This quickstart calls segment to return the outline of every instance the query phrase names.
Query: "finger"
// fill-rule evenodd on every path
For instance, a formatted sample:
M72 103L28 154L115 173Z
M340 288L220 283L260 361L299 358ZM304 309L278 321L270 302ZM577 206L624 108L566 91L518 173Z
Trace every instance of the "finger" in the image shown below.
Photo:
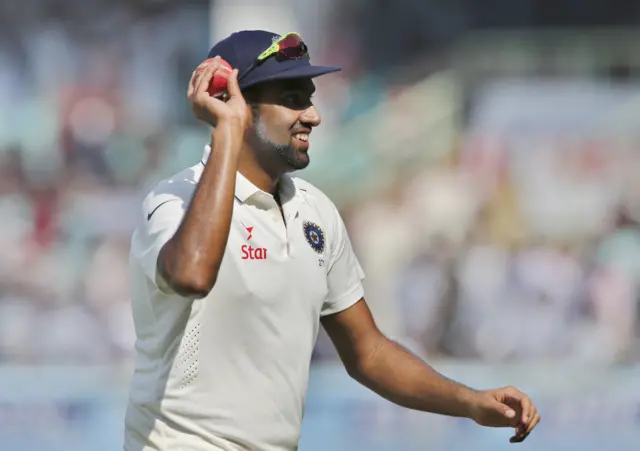
M219 63L220 62L220 58L221 57L217 56L213 58L209 58L205 60L196 68L196 72L199 72L205 69L210 65L215 62Z
M213 62L201 73L196 85L195 92L196 95L200 93L208 90L210 82L214 76L215 72L219 69L220 63L218 62Z
M508 420L509 425L515 428L518 423L518 417L517 413L514 409L507 405L499 402L494 403L494 407L502 416Z
M227 91L230 98L234 98L242 96L241 90L239 86L238 75L238 69L233 69L228 79L227 86Z
M532 420L527 427L519 427L516 433L510 440L511 443L518 443L524 441L530 434L540 421L541 419L540 415L536 413L532 418Z
M211 58L204 61L195 69L194 74L194 90L197 90L197 86L199 85L201 78L204 74L206 70L213 69L217 69L220 64L220 60L219 56L214 58Z
M536 413L533 418L531 422L529 424L525 432L525 434L528 434L532 432L534 428L538 425L541 420L541 416L540 415Z
M192 84L194 87L194 91L204 71L208 68L215 62L219 60L219 56L215 58L211 58L204 61L195 69L192 75Z
M195 69L192 75L188 90L188 96L191 97L196 92L201 80L204 73L204 69Z
M532 406L533 406L531 399L527 395L516 389L512 387L505 388L503 395L503 402L515 408L516 407L521 410L523 415L527 415L531 413Z
M529 407L524 415L526 419L524 422L525 425L530 425L534 419L538 414L537 410L533 402L530 402L530 406Z
M519 401L524 397L526 397L526 395L515 387L506 387L504 390L503 395L506 401L507 400L512 400L520 402Z
M193 71L188 85L188 95L189 97L195 92L197 85L198 87L199 80L202 74L202 71L206 68L206 64L207 63L203 62Z
M192 72L192 74L190 80L188 84L188 88L187 97L191 97L195 91L197 84L198 76L197 69Z
M532 403L529 397L523 394L522 395L519 400L520 407L521 411L521 416L520 421L524 424L528 424L532 417L531 418L532 407Z
M531 399L525 394L521 392L517 392L513 393L509 393L505 394L505 403L513 407L516 410L521 412L519 421L524 425L528 425L532 420L537 413L536 408Z

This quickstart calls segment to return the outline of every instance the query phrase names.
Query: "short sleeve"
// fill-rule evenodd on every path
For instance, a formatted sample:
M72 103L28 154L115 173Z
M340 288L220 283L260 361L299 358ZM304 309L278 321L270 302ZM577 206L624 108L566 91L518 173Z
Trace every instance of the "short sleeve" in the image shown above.
M166 242L173 237L179 226L185 213L186 206L182 198L174 195L165 194L144 200L141 222L133 235L131 249L132 258L139 264L147 277L163 292L169 294L171 290L158 273L157 264L160 251Z
M321 312L321 316L324 316L340 312L350 307L358 301L364 296L364 290L362 282L365 276L352 247L345 225L338 211L334 206L335 222L335 241L330 256L328 271L328 287L329 291Z

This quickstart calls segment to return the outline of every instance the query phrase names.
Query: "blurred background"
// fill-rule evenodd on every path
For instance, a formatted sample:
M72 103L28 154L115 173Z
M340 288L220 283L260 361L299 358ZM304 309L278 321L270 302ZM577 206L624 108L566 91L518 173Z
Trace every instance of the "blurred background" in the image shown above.
M640 450L640 27L640 3L629 0L486 0L480 3L467 0L213 0L5 0L0 7L0 451L96 451L121 449L123 420L135 338L130 311L127 259L130 235L141 200L154 182L198 161L209 132L191 116L185 93L189 76L213 43L238 29L266 28L275 32L301 31L314 62L342 65L344 72L318 79L317 103L325 122L314 134L311 166L302 175L329 194L341 210L365 272L367 297L380 328L449 376L481 389L510 384L530 392L543 414L543 424L519 449L553 451ZM509 450L509 431L479 428L470 422L407 411L378 398L348 378L326 336L321 334L314 354L301 451Z

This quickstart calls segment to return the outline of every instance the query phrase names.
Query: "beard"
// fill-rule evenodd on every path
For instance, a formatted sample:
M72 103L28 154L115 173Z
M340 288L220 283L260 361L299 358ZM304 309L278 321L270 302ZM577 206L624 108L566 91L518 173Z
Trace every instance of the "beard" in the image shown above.
M267 155L277 154L284 163L293 171L304 169L309 165L310 159L307 151L297 150L289 144L279 144L270 139L267 134L265 127L258 114L254 117L255 131L255 136L258 142L260 148L264 150Z

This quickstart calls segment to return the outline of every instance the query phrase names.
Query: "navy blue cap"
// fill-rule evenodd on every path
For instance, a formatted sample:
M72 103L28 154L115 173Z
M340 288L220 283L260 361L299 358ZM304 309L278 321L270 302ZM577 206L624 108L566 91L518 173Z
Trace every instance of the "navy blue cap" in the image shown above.
M275 39L281 36L267 31L257 30L247 30L234 33L217 43L210 51L208 57L212 58L218 56L227 61L233 69L238 69L240 75L253 64L258 55L271 46ZM329 73L340 71L341 67L331 66L313 66L308 58L279 61L275 58L268 58L261 64L252 69L239 83L241 90L254 85L270 81L286 79L303 78L312 78Z

